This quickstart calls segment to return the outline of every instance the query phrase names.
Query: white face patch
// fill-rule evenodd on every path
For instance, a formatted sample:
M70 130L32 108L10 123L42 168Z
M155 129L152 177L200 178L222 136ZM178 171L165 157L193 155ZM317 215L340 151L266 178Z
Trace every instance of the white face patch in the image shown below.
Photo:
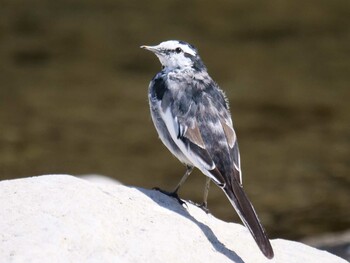
M149 47L151 51L153 51L159 59L162 65L169 69L176 68L180 68L189 67L193 65L193 61L190 56L195 57L197 56L196 50L186 43L181 42L176 40L172 40L163 42L156 46Z
M186 57L185 57L183 53L175 54L177 53L171 53L166 55L160 54L156 54L160 61L162 65L169 69L178 68L183 68L192 66L193 62L190 58Z

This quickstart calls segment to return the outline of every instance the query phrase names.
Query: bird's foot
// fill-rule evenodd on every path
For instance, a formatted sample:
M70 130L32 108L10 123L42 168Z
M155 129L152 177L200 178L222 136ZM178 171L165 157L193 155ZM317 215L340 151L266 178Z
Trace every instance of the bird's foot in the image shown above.
M177 191L169 192L161 189L157 187L155 187L152 189L160 192L170 197L174 198L178 201L180 205L186 204L185 202L180 199L177 193Z
M205 213L210 214L210 211L207 206L207 203L205 203L199 204L194 202L190 200L189 203L191 203L191 204L196 206L204 211Z

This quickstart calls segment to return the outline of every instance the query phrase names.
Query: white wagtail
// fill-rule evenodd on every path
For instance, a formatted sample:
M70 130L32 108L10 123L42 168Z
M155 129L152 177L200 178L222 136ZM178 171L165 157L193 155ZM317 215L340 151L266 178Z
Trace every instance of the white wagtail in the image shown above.
M268 258L274 258L273 249L252 205L242 187L242 178L239 149L229 110L228 101L223 92L209 75L195 47L183 41L169 40L154 46L140 46L154 53L162 65L162 70L154 76L149 85L149 100L152 119L161 140L174 156L187 166L186 172L173 192L168 193L178 198L177 192L195 167L207 176L203 205L206 209L210 180L223 190L245 225L249 230L264 255Z

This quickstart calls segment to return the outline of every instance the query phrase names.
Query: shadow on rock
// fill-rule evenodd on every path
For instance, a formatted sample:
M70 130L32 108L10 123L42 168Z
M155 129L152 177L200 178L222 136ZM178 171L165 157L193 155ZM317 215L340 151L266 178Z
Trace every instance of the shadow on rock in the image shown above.
M188 219L194 223L198 226L217 252L222 254L234 262L241 263L245 262L233 251L229 249L222 243L218 239L213 232L208 226L197 220L187 211L187 209L180 205L176 200L165 195L155 190L150 190L136 187L137 191L138 190L147 196L159 205L172 211Z

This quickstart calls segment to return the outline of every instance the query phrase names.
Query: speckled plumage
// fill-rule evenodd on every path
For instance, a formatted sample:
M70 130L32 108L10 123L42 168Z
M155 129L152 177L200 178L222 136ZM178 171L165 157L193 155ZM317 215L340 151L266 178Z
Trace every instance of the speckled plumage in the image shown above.
M223 92L210 76L197 51L192 45L182 41L170 40L153 47L147 46L142 47L155 53L163 66L162 70L154 76L149 86L149 99L151 116L160 138L167 148L183 163L189 167L196 167L213 181L223 190L234 207L245 225L247 226L263 253L269 258L273 258L273 250L254 210L242 187L242 179L239 150L236 136L233 126L227 100Z

